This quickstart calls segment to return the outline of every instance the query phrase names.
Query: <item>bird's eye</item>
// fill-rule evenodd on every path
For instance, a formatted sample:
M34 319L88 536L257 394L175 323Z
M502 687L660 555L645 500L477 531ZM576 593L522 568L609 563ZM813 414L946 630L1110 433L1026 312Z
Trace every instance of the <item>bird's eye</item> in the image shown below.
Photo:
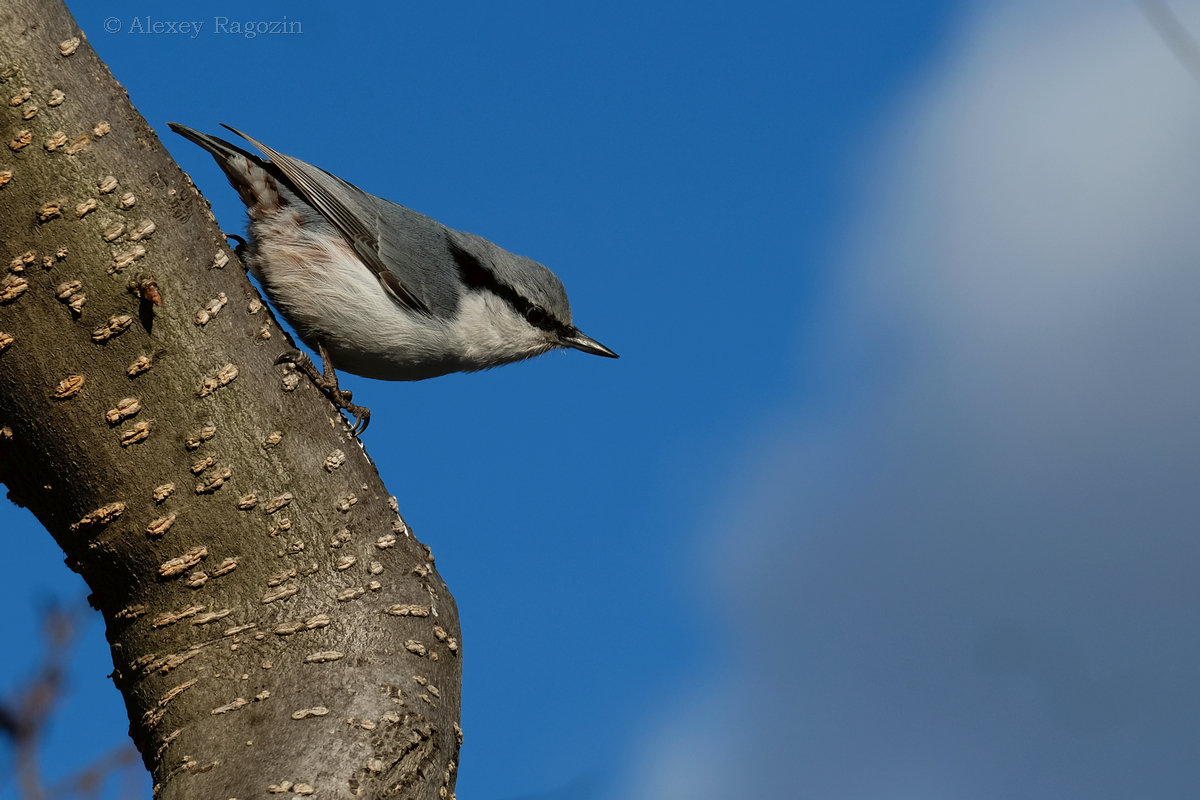
M545 322L547 318L547 314L545 310L539 306L534 305L528 308L525 313L525 317L530 324L536 326Z

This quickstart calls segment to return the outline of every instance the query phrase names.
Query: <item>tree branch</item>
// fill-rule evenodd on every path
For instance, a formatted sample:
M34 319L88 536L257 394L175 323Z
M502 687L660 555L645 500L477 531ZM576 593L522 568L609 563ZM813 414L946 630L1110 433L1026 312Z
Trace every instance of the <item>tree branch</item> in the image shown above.
M0 10L0 120L0 365L0 480L49 530L88 585L105 619L118 685L125 698L133 738L162 798L247 797L282 791L333 797L439 798L452 795L461 733L457 725L461 676L457 611L427 549L412 536L371 463L340 417L314 386L272 363L290 344L241 271L202 200L91 49L60 0L15 0Z

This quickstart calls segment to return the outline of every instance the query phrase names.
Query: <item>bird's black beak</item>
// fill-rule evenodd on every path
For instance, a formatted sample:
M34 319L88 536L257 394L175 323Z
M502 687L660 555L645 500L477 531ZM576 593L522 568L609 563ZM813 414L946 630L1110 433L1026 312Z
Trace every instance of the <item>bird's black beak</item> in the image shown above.
M562 346L576 349L587 353L612 358L619 358L617 354L597 341L585 335L577 329L571 328L569 333L560 336L559 341Z

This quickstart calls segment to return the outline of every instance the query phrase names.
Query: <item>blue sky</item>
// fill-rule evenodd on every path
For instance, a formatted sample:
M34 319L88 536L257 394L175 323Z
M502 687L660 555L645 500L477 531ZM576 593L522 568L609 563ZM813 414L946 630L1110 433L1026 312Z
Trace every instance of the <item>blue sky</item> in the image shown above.
M85 32L231 232L243 228L242 208L208 155L165 130L168 119L211 131L222 121L389 198L547 264L565 281L579 327L621 354L617 362L567 352L486 373L408 384L345 380L374 415L366 446L456 595L465 627L461 797L721 798L763 796L823 798L1183 797L1197 782L1198 649L1188 640L1197 601L1196 381L1200 89L1128 2L822 3L364 4L350 12L325 3L192 4L185 15L127 1L74 9ZM88 756L127 728L98 623L73 667L70 715L50 731L50 750ZM0 507L23 567L0 587L19 641L37 642L34 612L43 598L83 592L47 536L23 511ZM286 18L302 32L245 38L218 24ZM152 21L203 21L197 36L140 33ZM33 659L0 665L0 692L32 668ZM1171 3L1198 33L1200 5ZM0 800L15 797L11 780L0 776Z

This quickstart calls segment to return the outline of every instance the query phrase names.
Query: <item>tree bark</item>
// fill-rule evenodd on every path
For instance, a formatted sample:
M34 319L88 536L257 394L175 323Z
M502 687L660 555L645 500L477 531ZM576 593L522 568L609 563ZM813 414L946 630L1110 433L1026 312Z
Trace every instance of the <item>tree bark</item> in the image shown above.
M93 605L104 614L118 685L125 698L133 738L162 798L255 798L286 792L334 797L452 797L461 735L458 723L461 672L457 609L426 548L413 537L367 456L340 416L308 381L272 362L291 345L246 278L206 205L88 44L61 0L8 0L0 14L0 470L11 499L35 512L91 588Z

